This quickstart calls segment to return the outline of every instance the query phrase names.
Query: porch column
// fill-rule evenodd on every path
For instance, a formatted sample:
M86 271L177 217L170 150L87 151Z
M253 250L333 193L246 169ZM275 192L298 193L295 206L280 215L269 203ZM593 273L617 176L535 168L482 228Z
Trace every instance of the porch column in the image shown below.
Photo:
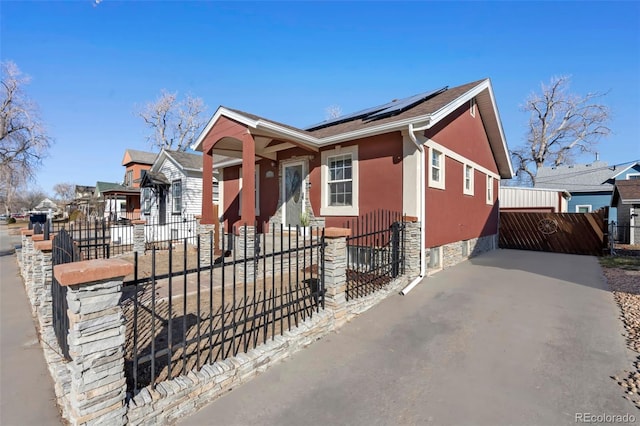
M212 151L203 153L203 173L202 196L202 216L200 220L200 224L214 224L213 197L213 155Z
M241 225L247 224L249 226L253 226L255 221L255 148L255 142L251 134L247 130L242 139L242 198Z

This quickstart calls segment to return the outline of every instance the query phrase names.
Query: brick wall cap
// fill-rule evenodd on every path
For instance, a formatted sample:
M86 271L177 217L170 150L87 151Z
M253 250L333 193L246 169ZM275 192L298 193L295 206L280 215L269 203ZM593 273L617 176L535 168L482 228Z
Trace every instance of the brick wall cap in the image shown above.
M134 270L134 265L121 259L97 259L92 260L76 262L59 265L54 266L54 275L58 282L63 286L67 286L106 280L130 275Z
M20 231L22 236L29 236L33 235L34 231L26 228L22 228Z
M197 220L201 220L202 219L202 215L196 215L193 217Z
M43 251L52 251L52 240L42 240L44 241L39 241L35 242L34 247L36 250Z
M418 217L414 216L404 216L405 223L406 222L418 222Z
M147 222L145 220L141 219L135 219L137 220L133 220L130 222L134 225L143 225Z
M334 238L347 237L351 236L352 232L351 230L346 228L332 227L328 227L326 228L325 229L325 237L328 238Z
M32 236L32 240L35 242L40 241L44 241L44 234L35 234ZM56 234L52 233L49 234L49 239L53 239L54 238Z

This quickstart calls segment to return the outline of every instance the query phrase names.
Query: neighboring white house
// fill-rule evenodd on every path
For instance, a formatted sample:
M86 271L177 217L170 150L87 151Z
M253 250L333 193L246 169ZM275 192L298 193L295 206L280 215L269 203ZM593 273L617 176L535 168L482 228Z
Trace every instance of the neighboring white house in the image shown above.
M568 202L571 198L571 194L568 191L560 189L546 189L523 187L501 187L499 193L499 203L501 211L541 212L554 212L561 213L568 212Z
M201 153L190 153L163 149L156 159L150 170L143 174L141 185L141 202L142 218L148 222L161 224L194 218L192 216L201 214L202 198L202 174L203 162ZM219 203L218 182L218 170L214 170L213 194L214 204ZM215 159L214 164L224 165L229 159L221 156Z

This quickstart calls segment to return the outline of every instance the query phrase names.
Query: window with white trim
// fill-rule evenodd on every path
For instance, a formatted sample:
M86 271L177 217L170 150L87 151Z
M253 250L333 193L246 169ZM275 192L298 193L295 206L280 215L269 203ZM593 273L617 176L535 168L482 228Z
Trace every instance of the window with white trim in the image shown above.
M351 154L340 155L328 158L328 181L327 179L329 194L329 206L353 206L353 188L352 165L352 158Z
M630 173L626 175L626 180L639 180L640 178L640 173Z
M494 196L493 197L494 189L494 178L491 176L487 175L486 180L486 203L492 205Z
M321 154L322 165L321 170L322 189L321 194L321 215L337 215L358 216L358 146L351 146L349 147L340 147L330 150L323 151Z
M172 182L172 213L177 214L181 213L182 207L182 180L177 180Z
M147 215L150 214L151 210L152 192L151 188L144 188L142 189L143 201L143 214Z
M473 97L470 101L470 115L475 118L476 114L476 99L474 98Z
M431 148L430 149L429 176L429 186L441 189L445 189L445 157L443 153L435 149Z
M463 173L464 171L463 182L463 193L466 195L474 195L474 170L472 166L465 163Z
M588 213L592 212L592 205L576 205L576 213Z

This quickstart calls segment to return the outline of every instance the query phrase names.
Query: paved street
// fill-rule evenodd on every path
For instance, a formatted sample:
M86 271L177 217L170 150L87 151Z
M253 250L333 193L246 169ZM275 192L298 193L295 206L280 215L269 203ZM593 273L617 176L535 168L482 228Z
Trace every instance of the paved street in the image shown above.
M640 418L640 412L623 398L623 392L611 377L631 367L633 356L625 347L618 311L611 294L606 290L596 258L590 257L519 251L500 250L476 258L429 278L406 296L393 296L344 327L341 331L315 343L289 360L269 370L251 382L232 391L194 415L182 421L181 425L330 425L337 424L370 425L423 424L446 425L474 424L483 425L575 425L576 413L623 415L627 412Z
M38 341L33 320L21 278L18 274L17 261L13 253L15 245L19 243L19 237L10 236L5 225L0 223L0 425L5 426L53 425L62 423L56 405L52 379L46 367L42 349Z

